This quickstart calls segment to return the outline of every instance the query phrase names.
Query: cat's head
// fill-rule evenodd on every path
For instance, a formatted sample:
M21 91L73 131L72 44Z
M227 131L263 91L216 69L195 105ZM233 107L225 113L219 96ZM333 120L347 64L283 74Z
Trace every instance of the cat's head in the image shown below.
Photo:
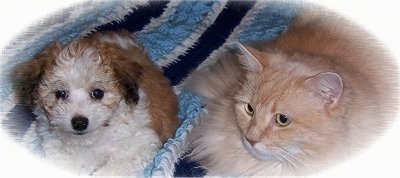
M277 160L298 166L312 168L315 164L314 159L330 153L329 151L340 140L344 121L336 115L340 112L343 89L342 79L337 73L330 71L320 71L312 69L293 58L300 58L305 56L297 55L289 56L275 51L267 52L261 52L249 47L238 44L241 54L239 59L246 71L246 79L241 89L235 96L235 113L239 129L241 130L243 143L252 156L260 160Z

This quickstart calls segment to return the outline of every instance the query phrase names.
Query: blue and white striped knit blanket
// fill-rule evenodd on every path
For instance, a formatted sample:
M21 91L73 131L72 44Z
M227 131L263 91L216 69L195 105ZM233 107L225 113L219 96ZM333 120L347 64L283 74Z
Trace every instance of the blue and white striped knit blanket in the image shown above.
M158 153L153 163L144 170L146 176L202 176L205 172L195 167L195 163L188 163L179 159L186 151L186 135L195 125L202 111L200 98L189 93L181 90L180 85L192 71L212 60L217 53L222 52L225 46L237 41L244 43L260 40L271 40L284 31L299 9L299 4L285 2L257 1L231 1L225 0L215 1L183 1L179 0L167 1L113 1L87 1L65 9L49 16L20 34L7 46L3 50L1 63L0 110L4 115L3 125L18 139L25 131L33 118L32 114L22 107L16 104L13 98L12 83L8 75L15 65L33 58L43 49L56 39L62 43L68 43L75 39L89 34L95 31L115 30L123 28L131 32L148 51L151 58L164 72L165 76L169 78L174 86L180 98L180 112L179 117L183 122L177 131L175 137L170 139Z

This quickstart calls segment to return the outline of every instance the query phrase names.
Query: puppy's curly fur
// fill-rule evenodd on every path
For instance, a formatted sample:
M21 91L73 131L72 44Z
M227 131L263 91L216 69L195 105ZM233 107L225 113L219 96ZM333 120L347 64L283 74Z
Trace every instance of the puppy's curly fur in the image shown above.
M45 157L81 174L108 175L141 175L146 165L152 160L156 152L167 139L173 135L179 123L177 116L177 99L168 81L159 69L153 65L144 49L138 45L127 31L98 33L72 42L64 47L55 41L34 59L21 64L16 69L15 75L17 92L25 104L32 105L37 118L24 137L24 142L31 146L37 138L43 139L41 144Z

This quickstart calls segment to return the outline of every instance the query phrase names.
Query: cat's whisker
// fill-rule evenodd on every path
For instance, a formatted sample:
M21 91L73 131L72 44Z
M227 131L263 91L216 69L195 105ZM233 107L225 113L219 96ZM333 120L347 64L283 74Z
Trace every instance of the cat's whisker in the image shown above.
M302 162L298 160L289 154L288 154L284 152L279 154L283 156L280 156L285 159L288 162L286 163L291 163L289 164L284 164L287 165L291 165L292 169L292 171L298 172L299 170L300 165L302 167L306 166L307 168L308 169L309 169L307 165Z
M285 162L280 163L283 165L281 166L286 166L290 165L293 169L294 170L296 170L296 164L292 161L290 157L288 157L284 154L278 152L277 154L279 158L283 160ZM287 164L288 163L290 164Z
M298 164L293 168L297 171L299 167L300 166L306 169L307 170L302 172L312 172L312 170L316 170L316 168L315 164L310 161L306 159L300 159L284 148L280 146L279 147L282 151L281 155L282 154L286 156L287 160L291 160L297 162Z
M307 172L312 172L312 170L316 170L317 166L314 163L307 159L303 157L302 158L304 159L300 159L295 155L280 145L287 143L290 144L290 143L282 139L283 143L272 142L275 144L273 145L277 145L282 151L281 155L282 154L286 155L285 158L290 159L298 163L297 169L299 165L300 166L303 167L307 169ZM274 133L273 132L274 137L276 137L278 136ZM306 153L303 149L302 153ZM296 168L293 169L297 170ZM310 156L312 156L311 154Z
M251 174L256 171L253 169L257 167L258 169L259 170L263 169L263 167L259 168L261 167L258 167L255 165L248 165L246 169L245 167L244 170L245 174L251 175Z
M282 163L277 163L273 164L273 168L272 166L273 170L278 170L280 169L276 169L280 166L282 167L283 166ZM281 172L282 172L282 171L281 170Z

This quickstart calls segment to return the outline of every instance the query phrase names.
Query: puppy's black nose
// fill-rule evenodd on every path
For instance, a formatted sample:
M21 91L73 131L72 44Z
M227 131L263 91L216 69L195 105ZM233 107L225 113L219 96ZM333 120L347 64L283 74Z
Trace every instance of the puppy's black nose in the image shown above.
M82 131L86 129L87 129L89 121L86 117L81 116L77 116L72 118L71 122L73 129L78 131Z

